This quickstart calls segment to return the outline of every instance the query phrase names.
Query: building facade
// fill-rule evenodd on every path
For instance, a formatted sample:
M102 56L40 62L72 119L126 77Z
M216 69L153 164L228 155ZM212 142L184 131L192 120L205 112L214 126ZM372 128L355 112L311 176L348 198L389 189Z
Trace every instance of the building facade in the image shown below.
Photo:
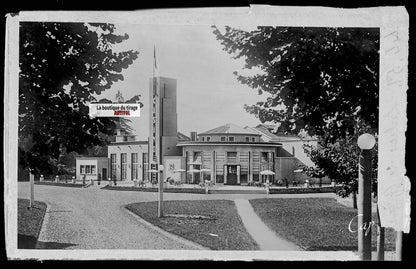
M276 171L275 159L281 144L261 141L258 133L243 128L230 123L224 125L197 135L197 139L192 141L182 142L178 144L182 149L183 156L185 157L187 174L186 182L197 183L203 179L212 181L218 184L239 185L247 184L250 182L264 182L265 179L260 172L265 171Z
M272 126L261 125L254 127L242 127L229 123L199 134L192 132L189 138L177 131L177 84L175 79L160 77L150 78L149 97L149 136L147 141L136 141L135 136L123 130L118 130L115 141L108 146L107 167L104 171L104 160L97 162L92 159L87 160L81 158L77 164L77 177L84 174L90 178L94 177L108 178L125 181L140 180L158 180L158 173L148 173L155 169L155 165L160 164L164 165L164 170L161 174L163 180L173 179L185 183L198 183L204 180L209 180L217 184L237 185L244 185L253 182L263 182L267 179L273 182L281 179L294 180L303 180L302 176L294 173L302 165L309 165L307 158L300 151L304 141L296 136L287 137L274 135L271 130ZM89 173L85 173L88 165Z
M84 179L88 181L93 180L100 180L107 179L108 175L108 157L98 157L80 156L76 156L76 179L79 180L84 180Z
M147 170L148 164L148 141L126 141L124 142L115 142L109 145L108 150L108 154L110 177L113 180L117 180L128 181L135 180L146 179Z

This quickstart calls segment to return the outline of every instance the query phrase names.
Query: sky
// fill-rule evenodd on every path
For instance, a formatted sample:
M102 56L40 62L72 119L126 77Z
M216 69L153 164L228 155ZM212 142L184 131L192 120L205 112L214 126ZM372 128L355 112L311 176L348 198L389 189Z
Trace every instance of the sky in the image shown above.
M116 24L117 33L129 35L129 39L114 47L114 51L131 49L139 51L138 59L122 72L124 80L118 82L98 97L114 100L118 89L122 93L125 101L135 95L140 94L144 105L142 109L140 118L130 118L139 140L147 140L148 135L149 97L149 80L152 76L154 47L156 48L156 56L157 66L156 75L177 79L177 99L178 131L188 136L192 130L200 133L228 123L233 123L242 127L249 126L255 126L261 123L257 118L244 110L244 104L254 104L266 97L258 95L258 91L240 83L232 72L237 71L243 71L244 63L243 59L234 60L230 54L222 50L222 46L213 33L211 26L140 25L131 24L127 25Z

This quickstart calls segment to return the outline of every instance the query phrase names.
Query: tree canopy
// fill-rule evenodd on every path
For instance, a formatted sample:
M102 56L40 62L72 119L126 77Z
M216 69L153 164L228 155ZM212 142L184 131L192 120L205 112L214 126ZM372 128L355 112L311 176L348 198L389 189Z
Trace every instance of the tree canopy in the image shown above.
M314 167L303 167L303 171L310 177L322 177L327 176L332 179L335 180L338 185L337 194L342 197L347 197L351 193L358 191L358 166L360 151L359 147L357 145L357 140L360 134L372 131L368 126L359 125L354 134L348 134L343 138L339 138L332 142L323 138L318 147L307 144L303 148L315 165ZM376 195L377 191L377 172L378 168L377 159L377 144L374 148L372 164L372 182L373 188L372 190Z
M213 25L213 32L221 43L224 50L236 58L244 58L246 69L257 68L260 72L254 75L243 75L238 72L234 72L240 82L258 90L259 94L269 93L265 100L252 105L245 105L247 111L258 116L262 122L278 122L296 132L304 129L311 135L321 136L329 134L328 139L334 139L354 133L354 129L358 122L364 122L374 129L378 128L378 98L379 32L378 28L344 28L260 27L252 31L244 31L226 26L223 31Z
M377 28L260 27L252 31L244 31L226 26L222 31L213 25L213 32L221 43L224 50L237 59L242 57L245 61L245 69L255 69L259 71L252 75L244 75L235 71L238 81L258 90L259 94L268 93L264 100L252 105L245 105L245 109L250 113L255 114L263 122L273 122L281 124L279 129L298 134L303 129L310 135L316 135L321 139L318 147L306 145L305 151L314 163L315 167L304 167L303 171L310 177L329 177L341 184L337 194L345 197L357 190L359 148L355 141L364 131L377 135L378 125L378 106L379 32ZM377 161L373 160L373 184L377 183Z
M20 26L19 85L19 165L23 168L29 168L36 172L48 172L58 159L61 152L79 152L95 145L100 145L104 143L99 133L111 134L115 127L115 123L109 118L90 118L88 114L88 103L97 101L94 95L98 95L112 86L114 82L123 80L122 70L128 68L138 56L138 52L133 50L118 52L113 51L113 46L128 39L128 35L115 35L115 26L111 24L87 23L26 22L21 22Z

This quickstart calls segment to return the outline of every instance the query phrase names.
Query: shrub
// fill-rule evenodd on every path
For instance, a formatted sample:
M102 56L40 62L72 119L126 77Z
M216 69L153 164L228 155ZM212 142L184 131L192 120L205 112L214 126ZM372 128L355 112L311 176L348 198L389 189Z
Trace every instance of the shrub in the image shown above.
M169 177L167 180L168 180L169 184L174 185L175 184L175 180L174 179Z

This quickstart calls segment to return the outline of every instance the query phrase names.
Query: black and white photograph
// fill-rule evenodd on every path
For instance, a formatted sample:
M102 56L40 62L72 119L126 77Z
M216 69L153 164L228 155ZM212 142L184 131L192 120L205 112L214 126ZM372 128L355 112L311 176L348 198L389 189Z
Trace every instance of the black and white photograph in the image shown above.
M9 17L7 35L14 46L5 47L11 62L5 85L5 99L14 100L5 109L5 162L5 204L8 257L23 259L110 259L170 260L206 259L221 260L401 260L403 234L410 231L410 182L404 172L404 136L406 116L397 104L406 98L407 83L408 17L404 7L357 11L357 22L341 24L353 15L334 9L295 11L310 15L299 20L288 12L286 24L282 17L273 24L269 13L253 12L254 19L244 20L244 16L227 17L227 10L217 13L217 20L208 16L199 23L195 14L213 14L202 10L172 11L170 20L162 10L116 14L103 12L102 16L81 14L68 21L70 14L27 13ZM372 13L381 16L394 13L402 15L390 25L371 23ZM328 21L341 14L339 22L333 24L318 22L326 13Z

